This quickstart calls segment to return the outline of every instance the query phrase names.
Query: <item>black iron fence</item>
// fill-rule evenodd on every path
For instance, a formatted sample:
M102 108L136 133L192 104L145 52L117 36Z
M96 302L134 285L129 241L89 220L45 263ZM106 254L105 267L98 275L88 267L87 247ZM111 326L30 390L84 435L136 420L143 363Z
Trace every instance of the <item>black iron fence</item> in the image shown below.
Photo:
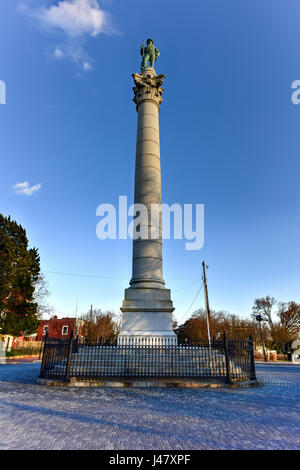
M71 334L70 339L57 339L45 337L40 377L69 382L71 377L80 380L114 379L129 378L151 379L174 378L214 379L228 383L256 380L252 336L247 340L237 340L227 339L225 335L219 340L214 339L210 345L206 342L199 342L193 345L186 344L175 346L160 346L126 345L106 344L102 341L87 341L81 342Z

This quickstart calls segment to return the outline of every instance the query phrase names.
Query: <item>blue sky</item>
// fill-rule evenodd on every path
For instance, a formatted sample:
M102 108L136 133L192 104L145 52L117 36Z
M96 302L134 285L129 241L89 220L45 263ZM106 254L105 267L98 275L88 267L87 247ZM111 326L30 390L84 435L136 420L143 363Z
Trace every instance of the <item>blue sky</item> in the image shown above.
M26 228L31 245L39 247L42 270L47 273L51 295L49 301L60 315L86 312L91 303L98 308L118 310L131 275L131 240L98 240L96 236L96 207L102 203L116 204L119 195L127 195L129 203L133 203L136 115L133 99L131 73L139 71L141 41L151 36L161 52L156 68L157 72L166 74L164 98L160 115L163 203L205 203L205 245L201 251L185 251L183 240L164 241L164 275L167 287L171 287L176 319L187 319L186 313L200 285L201 263L203 258L209 266L207 275L211 309L224 309L243 316L249 315L255 297L270 294L283 301L300 300L300 260L299 251L300 229L299 204L300 143L299 138L300 107L291 103L291 83L300 78L300 5L298 0L226 0L163 1L111 0L29 1L2 0L0 7L0 79L5 81L7 89L7 105L0 105L0 148L1 162L0 185L0 212L10 215ZM205 304L202 291L189 313ZM20 187L28 194L19 194L14 185L25 182L29 185ZM95 277L55 274L49 272L84 274Z

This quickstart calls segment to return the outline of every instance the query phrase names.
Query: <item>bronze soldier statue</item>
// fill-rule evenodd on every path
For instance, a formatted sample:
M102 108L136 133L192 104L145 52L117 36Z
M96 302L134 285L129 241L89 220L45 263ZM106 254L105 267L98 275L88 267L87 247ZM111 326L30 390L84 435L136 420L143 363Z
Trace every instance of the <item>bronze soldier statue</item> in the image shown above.
M150 67L154 69L155 60L156 61L160 54L159 50L155 47L152 39L147 39L147 44L145 47L144 40L141 47L142 62L141 65L141 71L143 71L147 66L148 68L148 64L150 61Z

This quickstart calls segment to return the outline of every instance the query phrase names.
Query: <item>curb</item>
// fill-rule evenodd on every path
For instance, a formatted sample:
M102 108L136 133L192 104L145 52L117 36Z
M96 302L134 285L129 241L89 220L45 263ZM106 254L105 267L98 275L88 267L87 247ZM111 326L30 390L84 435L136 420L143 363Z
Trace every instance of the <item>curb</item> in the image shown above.
M237 382L231 384L227 384L224 382L209 382L185 380L141 380L137 379L125 380L76 380L76 378L71 378L69 382L66 382L49 379L45 379L39 377L36 382L39 385L50 387L62 387L66 388L83 387L87 388L94 387L123 388L201 388L210 389L223 388L246 388L260 385L257 380L253 381Z
M294 363L291 361L266 361L268 362L262 361L255 361L255 364L264 365L275 365L273 366L279 365L277 366L282 365L280 366L285 365L289 366L296 365L300 365L300 363Z

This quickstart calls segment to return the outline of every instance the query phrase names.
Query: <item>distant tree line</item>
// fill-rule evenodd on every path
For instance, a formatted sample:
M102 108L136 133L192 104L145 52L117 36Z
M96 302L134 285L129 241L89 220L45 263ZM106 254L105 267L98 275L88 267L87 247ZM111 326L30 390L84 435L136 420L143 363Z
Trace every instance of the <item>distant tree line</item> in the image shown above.
M79 329L81 338L90 342L101 342L112 343L116 340L117 336L120 331L120 322L118 318L114 312L110 311L104 311L104 312L100 309L91 309L91 310L85 314L81 316L81 319L79 321Z
M265 344L268 349L275 349L279 352L285 353L290 349L293 342L300 337L300 305L293 300L287 303L277 302L273 297L268 296L255 299L251 314L249 318L243 318L225 311L211 311L210 329L211 337L220 338L225 332L228 338L245 339L251 334L254 341L255 347L262 345L259 324L255 317L260 314L263 319L261 326ZM207 319L206 310L199 308L178 330L178 334L180 342L202 340L207 342ZM277 305L277 311L273 312L273 311ZM276 313L276 319L273 318Z

